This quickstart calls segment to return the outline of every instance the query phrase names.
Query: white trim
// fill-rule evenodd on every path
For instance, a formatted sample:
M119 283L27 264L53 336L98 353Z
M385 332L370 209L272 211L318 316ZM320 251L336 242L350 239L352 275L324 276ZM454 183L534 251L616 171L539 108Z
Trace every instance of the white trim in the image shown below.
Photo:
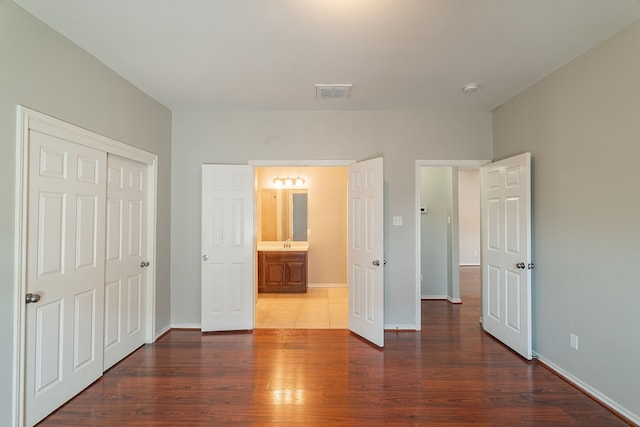
M28 160L29 130L33 129L43 133L72 141L79 144L143 163L148 165L148 210L147 254L150 267L147 276L147 316L145 320L146 332L145 338L148 343L154 342L155 316L155 260L157 193L157 155L145 151L87 130L28 108L18 105L17 110L16 161L16 210L15 214L16 222L15 245L14 318L13 326L14 334L13 381L13 409L12 418L14 426L24 426L24 412L25 398L24 394L25 368L24 360L25 354L25 314L23 297L26 292L26 260L28 173Z
M538 361L575 386L619 415L627 419L636 425L640 425L640 416L624 408L614 401L596 389L585 383L578 378L561 368L542 356L534 353L534 357L538 359Z
M170 331L173 327L169 325L165 327L155 334L154 338L154 342L160 337Z
M147 179L148 183L147 190L147 234L147 259L150 264L147 271L146 306L146 320L145 343L154 343L158 335L155 334L156 308L156 251L157 217L157 185L158 179L157 156L154 156L152 162L147 169Z
M308 288L347 288L349 284L345 283L308 283Z
M416 328L416 325L410 324L385 324L384 327L385 332L402 331L418 331L420 330Z
M201 330L201 325L200 323L194 324L196 323L188 323L180 324L182 323L179 323L175 324L171 324L167 329L167 330L176 329L194 329Z
M448 296L446 295L422 295L421 298L423 300L447 300Z
M414 185L415 191L415 200L414 211L416 228L415 237L415 265L416 301L415 314L416 330L421 330L421 309L420 305L421 301L421 241L420 200L421 180L420 171L422 166L437 166L465 168L478 168L491 162L491 160L415 160L415 181Z
M461 304L462 302L463 301L459 298L454 298L448 297L446 298L449 303L456 304Z
M264 165L265 167L272 166L294 167L301 166L316 166L320 167L325 166L347 166L357 162L354 160L249 160L247 164L259 167Z
M13 426L24 426L24 364L25 338L23 332L25 328L25 319L24 300L20 297L25 295L26 277L26 246L27 236L26 232L27 206L26 190L28 181L28 148L22 141L28 139L27 117L21 113L20 105L17 110L16 159L16 185L15 194L16 202L15 225L16 229L15 238L15 260L14 269L15 273L14 294L14 316L13 329L14 333L13 382Z

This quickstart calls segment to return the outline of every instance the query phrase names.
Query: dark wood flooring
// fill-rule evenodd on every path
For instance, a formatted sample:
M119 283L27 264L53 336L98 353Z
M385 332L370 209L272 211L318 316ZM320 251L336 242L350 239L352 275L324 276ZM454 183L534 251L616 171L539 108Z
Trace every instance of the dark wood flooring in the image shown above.
M107 372L101 379L42 422L41 426L218 426L222 425L341 426L542 426L608 426L627 425L624 421L537 363L525 361L482 331L479 322L478 268L463 268L461 274L462 305L453 305L443 301L422 301L422 332L388 332L385 336L386 346L382 352L345 330L257 330L251 333L202 334L196 331L172 331L153 344L144 346Z

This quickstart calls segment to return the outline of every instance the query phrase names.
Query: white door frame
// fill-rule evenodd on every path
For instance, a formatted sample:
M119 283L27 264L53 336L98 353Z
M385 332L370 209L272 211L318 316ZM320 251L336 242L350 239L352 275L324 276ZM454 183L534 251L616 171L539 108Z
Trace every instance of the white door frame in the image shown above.
M15 253L14 308L13 406L12 420L14 426L23 426L25 421L24 410L25 400L24 391L25 369L25 305L27 261L27 221L29 130L33 129L83 145L143 163L148 165L147 246L147 254L150 264L147 274L147 316L145 320L145 342L150 343L155 341L155 277L156 271L155 267L157 178L157 155L142 150L94 133L28 108L17 105L16 181L15 204L16 232L14 242Z
M415 206L414 211L416 228L415 239L415 269L416 297L415 318L416 330L421 330L421 236L421 215L420 211L421 203L421 167L452 167L479 168L491 162L491 160L416 160L415 165Z

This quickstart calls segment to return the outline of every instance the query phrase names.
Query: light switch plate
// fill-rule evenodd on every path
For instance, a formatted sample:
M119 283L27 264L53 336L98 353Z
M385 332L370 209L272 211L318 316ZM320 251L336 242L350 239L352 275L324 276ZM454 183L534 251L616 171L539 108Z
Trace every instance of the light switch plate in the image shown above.
M403 224L402 220L402 216L393 216L392 221L393 225L396 226L400 226Z

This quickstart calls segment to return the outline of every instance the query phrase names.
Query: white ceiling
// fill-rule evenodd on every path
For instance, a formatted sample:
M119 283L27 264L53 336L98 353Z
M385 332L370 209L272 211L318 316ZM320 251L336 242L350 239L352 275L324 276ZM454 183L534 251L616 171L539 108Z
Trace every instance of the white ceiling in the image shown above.
M325 110L342 109L357 110L457 108L491 110L554 70L640 17L640 0L14 0L21 6L87 51L145 92L174 111L225 110ZM319 100L315 98L314 83L353 83L352 95L346 100ZM480 90L468 96L460 88L469 82L479 82Z

